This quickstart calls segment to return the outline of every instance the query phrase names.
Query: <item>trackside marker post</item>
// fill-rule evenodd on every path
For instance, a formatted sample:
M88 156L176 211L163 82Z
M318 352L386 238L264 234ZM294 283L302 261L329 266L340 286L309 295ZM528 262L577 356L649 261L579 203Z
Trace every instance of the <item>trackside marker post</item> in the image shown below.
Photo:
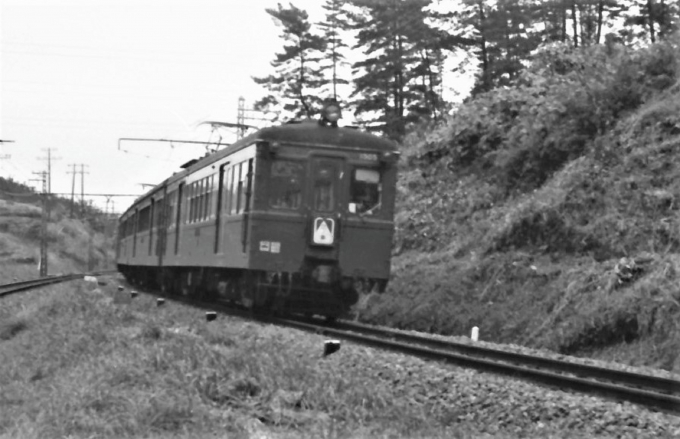
M476 326L472 328L471 337L472 341L478 341L479 335L479 328Z
M339 350L341 345L339 340L326 340L324 343L324 349L323 356L325 357Z

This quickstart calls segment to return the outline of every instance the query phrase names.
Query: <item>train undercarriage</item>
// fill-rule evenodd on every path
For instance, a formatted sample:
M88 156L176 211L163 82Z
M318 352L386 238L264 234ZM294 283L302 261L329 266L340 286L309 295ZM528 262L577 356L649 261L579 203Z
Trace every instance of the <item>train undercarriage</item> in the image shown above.
M129 266L119 265L119 270L132 285L158 289L168 296L179 296L202 301L218 301L239 304L256 312L283 314L321 315L331 319L350 316L352 308L359 300L360 296L384 291L386 281L377 279L353 278L349 277L323 278L319 282L317 273L308 272L294 273L208 267L174 267L168 268Z

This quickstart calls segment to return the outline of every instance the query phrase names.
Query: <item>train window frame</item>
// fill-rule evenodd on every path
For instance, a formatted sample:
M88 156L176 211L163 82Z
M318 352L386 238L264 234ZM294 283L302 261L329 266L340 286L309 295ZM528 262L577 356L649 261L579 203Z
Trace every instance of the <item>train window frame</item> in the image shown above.
M379 168L358 165L352 168L349 186L348 212L359 216L372 215L380 215L382 206L383 196L383 174ZM373 200L366 200L364 195L368 193L366 187L369 184L374 184L377 186L376 191L377 197ZM367 174L361 180L356 177L362 171L365 173L370 173L377 176L377 181L370 181ZM357 183L362 182L363 190L359 194Z
M298 211L303 206L304 194L307 176L306 161L297 159L287 158L277 159L270 161L269 173L270 171L267 206L272 209L281 210ZM293 192L293 195L296 199L297 203L290 203L284 202L278 203L274 203L274 197L278 196L279 201L282 197L278 195L283 195L283 198L288 198L290 191L285 194L275 194L275 187L282 187L272 183L274 180L274 166L278 163L283 163L292 164L299 169L295 170L298 181L297 186L298 190L297 192ZM293 176L284 176L289 177L293 178Z

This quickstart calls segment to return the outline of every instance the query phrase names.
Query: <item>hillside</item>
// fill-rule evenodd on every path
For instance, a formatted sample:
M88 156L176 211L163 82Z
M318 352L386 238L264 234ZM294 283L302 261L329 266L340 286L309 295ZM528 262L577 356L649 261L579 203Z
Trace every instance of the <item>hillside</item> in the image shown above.
M680 349L680 220L678 216L680 185L680 96L678 40L636 50L615 44L575 50L558 44L541 49L515 86L496 89L468 100L442 125L421 128L406 138L400 179L397 239L393 264L393 278L386 294L371 299L364 321L450 334L466 334L477 325L483 339L549 349L568 354L589 356L680 371Z
M56 198L51 201L51 213L47 231L48 259L48 274L85 271L89 269L102 269L113 266L114 259L113 238L115 231L115 220L104 218L101 212L89 207L80 215L75 218L70 218L70 212L65 199ZM41 221L42 212L40 195L34 193L28 188L10 180L0 179L0 264L1 270L0 281L7 282L13 279L31 279L39 276Z

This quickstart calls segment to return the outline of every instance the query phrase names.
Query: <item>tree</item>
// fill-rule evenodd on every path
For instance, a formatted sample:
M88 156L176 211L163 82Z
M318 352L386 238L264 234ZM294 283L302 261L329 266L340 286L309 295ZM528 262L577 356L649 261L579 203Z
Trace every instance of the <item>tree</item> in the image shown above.
M363 1L353 0L359 11L351 15L350 28L357 30L357 43L354 49L361 49L366 58L353 64L355 89L353 95L356 115L366 123L392 137L397 138L404 134L406 125L424 118L436 117L441 100L437 88L441 81L441 33L436 31L425 23L427 15L424 10L430 0L390 0L368 3Z
M678 28L678 19L680 6L677 1L668 0L630 0L628 10L625 16L624 28L620 33L630 42L634 42L637 40L646 40L654 43L659 39L663 39L669 35Z
M277 9L265 9L282 29L281 37L285 42L282 53L277 53L271 64L274 68L276 73L265 77L253 77L254 81L268 90L269 94L255 103L254 108L260 110L270 110L279 106L283 111L297 118L304 116L310 117L316 110L321 108L322 98L319 93L313 92L322 88L324 81L319 63L326 48L326 41L320 36L312 33L307 13L291 4L286 9L279 3Z
M322 7L326 12L326 21L318 24L324 32L323 36L328 46L328 51L327 62L320 68L325 77L329 69L331 74L330 82L333 98L340 101L343 100L338 98L338 85L346 85L350 82L339 76L339 71L347 64L345 55L342 52L348 48L342 37L342 30L347 27L347 16L342 7L345 2L341 0L326 0L326 2Z

